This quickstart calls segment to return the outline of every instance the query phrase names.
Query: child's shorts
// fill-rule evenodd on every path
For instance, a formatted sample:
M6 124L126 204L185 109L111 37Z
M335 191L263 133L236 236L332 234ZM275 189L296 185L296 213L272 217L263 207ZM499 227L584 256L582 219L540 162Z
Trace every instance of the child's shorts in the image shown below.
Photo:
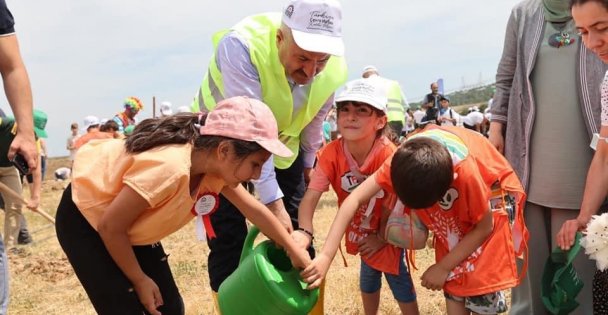
M497 291L499 292L490 293L482 295L477 296L465 297L460 297L454 296L444 292L444 296L448 299L459 302L464 302L465 308L472 312L479 314L494 314L506 312L508 309L505 295L503 291Z
M403 253L400 259L399 275L396 275L385 273L385 277L387 281L395 299L399 302L408 303L416 301L416 294L411 277L404 262ZM370 294L379 291L381 287L381 280L382 272L375 269L366 264L363 260L361 260L360 281L360 290L364 293Z

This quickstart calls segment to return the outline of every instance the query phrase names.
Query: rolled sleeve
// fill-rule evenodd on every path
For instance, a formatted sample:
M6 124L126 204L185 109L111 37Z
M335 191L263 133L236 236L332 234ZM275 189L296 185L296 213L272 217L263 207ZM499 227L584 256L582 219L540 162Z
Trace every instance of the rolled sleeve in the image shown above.
M280 188L276 179L276 175L274 167L273 156L271 156L262 167L260 178L252 181L254 184L259 196L260 200L263 204L267 204L283 197L284 196Z

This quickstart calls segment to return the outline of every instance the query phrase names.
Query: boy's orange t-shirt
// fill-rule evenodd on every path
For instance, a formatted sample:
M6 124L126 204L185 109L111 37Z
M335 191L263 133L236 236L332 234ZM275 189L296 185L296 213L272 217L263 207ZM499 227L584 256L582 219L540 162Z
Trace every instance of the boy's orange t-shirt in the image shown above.
M339 206L354 189L367 177L372 174L383 164L386 159L391 157L395 149L395 145L385 137L381 137L375 143L363 164L359 167L341 139L335 140L320 150L318 154L318 161L310 183L308 189L324 192L328 191L330 183L337 196ZM358 254L358 241L373 233L377 233L380 226L380 221L382 213L382 207L389 198L385 192L381 191L365 205L358 209L345 234L347 252L354 255ZM388 243L380 250L370 257L361 257L367 264L377 270L393 274L399 274L399 261L402 250ZM357 175L351 169L351 163L356 169Z
M495 150L484 137L469 137L467 129L455 127L436 127L424 131L410 138L429 137L445 145L452 157L455 172L457 176L444 196L438 203L429 208L415 210L420 219L435 236L435 254L437 263L459 243L490 210L491 184L500 178L494 175L512 172L511 168L504 158L498 161L476 160L477 156L487 157L491 155L479 151ZM450 272L444 286L444 291L456 296L474 296L494 292L513 287L519 283L511 228L505 211L493 211L494 227L493 231L482 245ZM394 194L390 173L392 159L388 159L376 174L376 181L384 189ZM479 163L491 165L502 165L502 169L496 169L497 173L490 174L487 169L480 169ZM523 194L523 190L519 184L517 192ZM513 183L509 179L504 182Z
M167 145L136 154L128 154L125 150L124 140L119 139L92 141L77 152L72 171L72 188L73 200L92 227L96 229L99 221L104 212L125 185L133 189L148 202L149 206L135 221L127 232L132 245L146 245L155 243L182 227L195 217L191 210L197 200L191 194L189 188L192 144ZM208 193L217 195L226 185L222 178L206 175L201 181L197 196Z

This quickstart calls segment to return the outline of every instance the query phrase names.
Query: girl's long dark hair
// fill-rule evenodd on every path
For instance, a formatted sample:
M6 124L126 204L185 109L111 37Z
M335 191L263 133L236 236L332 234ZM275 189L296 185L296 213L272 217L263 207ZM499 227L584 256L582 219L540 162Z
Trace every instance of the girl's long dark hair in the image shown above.
M240 159L263 149L258 143L219 136L201 136L197 125L204 125L206 116L205 114L199 119L199 114L191 113L181 113L176 115L160 118L153 118L144 120L137 125L134 130L132 135L128 136L125 142L126 151L132 154L139 153L153 149L157 147L174 144L180 144L193 143L194 150L211 149L216 147L223 141L230 141L234 149L235 155Z

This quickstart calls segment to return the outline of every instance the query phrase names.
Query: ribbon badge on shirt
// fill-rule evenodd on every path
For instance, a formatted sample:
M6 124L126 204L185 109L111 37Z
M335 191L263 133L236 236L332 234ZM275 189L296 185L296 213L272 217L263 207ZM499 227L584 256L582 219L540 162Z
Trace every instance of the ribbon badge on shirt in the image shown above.
M211 192L207 192L202 195L196 202L192 208L191 211L194 216L196 216L196 230L197 236L199 240L206 240L206 235L211 239L216 237L215 233L211 224L210 217L211 214L216 211L219 205L219 198L217 194Z

